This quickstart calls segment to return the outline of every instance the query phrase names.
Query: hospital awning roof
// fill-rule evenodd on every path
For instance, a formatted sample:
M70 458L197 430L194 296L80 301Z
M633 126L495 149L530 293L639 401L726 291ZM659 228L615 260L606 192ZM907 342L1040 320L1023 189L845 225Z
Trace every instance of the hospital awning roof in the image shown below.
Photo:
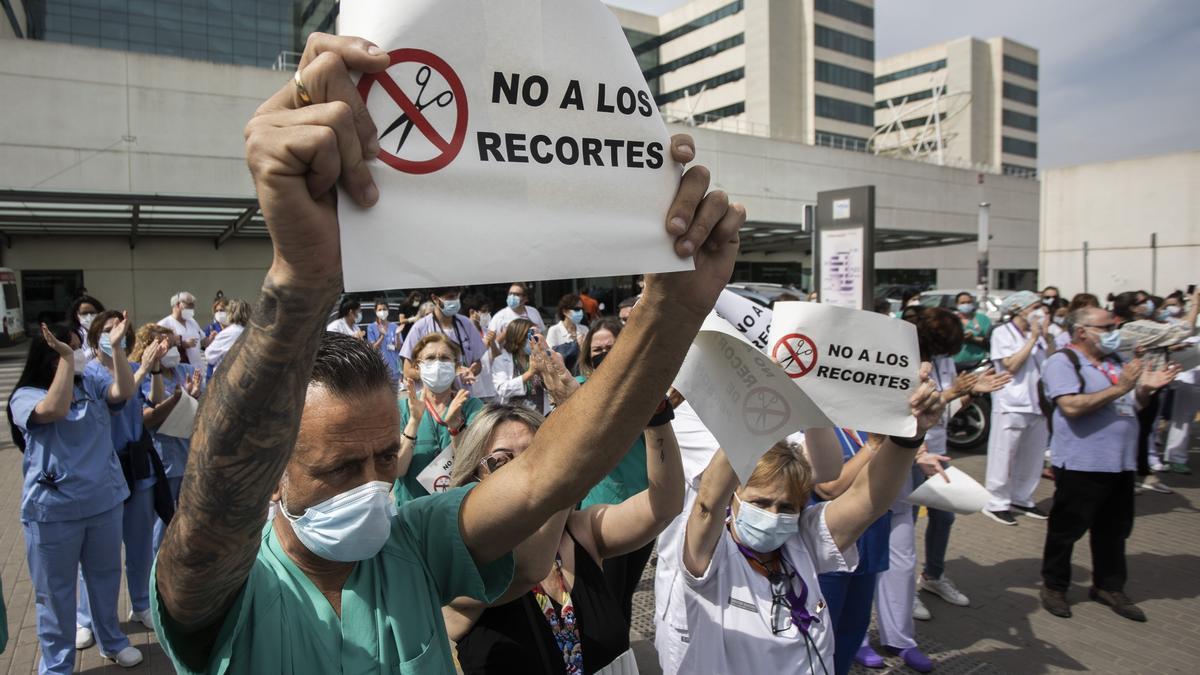
M218 248L232 237L267 237L267 231L255 198L146 194L136 194L0 189L0 233L6 240L13 235L88 236L125 236L134 247L139 237L209 237Z
M810 250L812 246L812 233L801 230L800 226L790 226L786 224L749 222L740 232L741 244L741 253L777 253ZM977 241L977 235L973 232L943 232L909 229L886 229L877 227L875 231L875 251L879 252L944 246Z

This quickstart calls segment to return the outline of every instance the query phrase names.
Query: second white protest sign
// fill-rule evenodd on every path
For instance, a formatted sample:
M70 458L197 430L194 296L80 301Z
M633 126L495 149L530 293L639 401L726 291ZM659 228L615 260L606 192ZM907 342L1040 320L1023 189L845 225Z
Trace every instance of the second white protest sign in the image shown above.
M636 60L614 15L598 0L525 0L506 2L467 0L342 0L338 33L370 39L390 54L392 65L383 72L361 76L357 86L378 129L381 154L368 164L380 191L379 203L367 210L339 199L344 281L348 291L504 282L516 279L576 278L691 269L691 260L677 258L665 228L666 213L679 182L680 168L670 157L670 138Z

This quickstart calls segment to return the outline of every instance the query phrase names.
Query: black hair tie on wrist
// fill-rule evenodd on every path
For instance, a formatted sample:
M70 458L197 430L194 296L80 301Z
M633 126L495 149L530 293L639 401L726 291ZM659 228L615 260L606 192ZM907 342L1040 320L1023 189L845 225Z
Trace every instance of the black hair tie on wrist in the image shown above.
M647 423L646 427L651 428L664 425L672 421L675 417L674 409L667 398L664 398L657 408L654 414Z
M925 441L925 434L923 433L914 438L902 438L894 436L889 436L889 440L899 447L907 449L918 449Z

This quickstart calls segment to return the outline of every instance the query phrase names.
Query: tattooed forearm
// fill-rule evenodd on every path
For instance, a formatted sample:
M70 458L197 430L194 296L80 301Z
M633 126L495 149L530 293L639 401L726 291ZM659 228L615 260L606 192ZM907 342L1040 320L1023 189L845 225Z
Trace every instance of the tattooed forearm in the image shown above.
M187 630L198 630L219 623L244 584L257 553L271 495L291 455L299 427L306 388L324 325L323 309L336 297L337 288L297 288L280 286L268 275L247 329L228 353L209 387L199 411L177 512L166 534L158 559L157 585L170 617Z

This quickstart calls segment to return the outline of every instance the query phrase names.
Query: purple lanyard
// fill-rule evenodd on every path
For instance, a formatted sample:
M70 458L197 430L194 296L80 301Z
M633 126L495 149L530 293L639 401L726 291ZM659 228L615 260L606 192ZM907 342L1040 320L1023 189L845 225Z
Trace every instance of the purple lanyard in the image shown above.
M781 548L780 553L781 568L785 571L782 573L786 590L785 597L788 602L794 624L807 634L812 623L815 622L819 623L819 619L808 612L806 604L808 595L808 589L806 584L800 576L794 573L794 568L786 561ZM756 560L755 552L735 540L734 542L738 549L746 558ZM799 582L800 588L799 596L795 593L790 581L793 577ZM774 588L771 593L774 597Z

